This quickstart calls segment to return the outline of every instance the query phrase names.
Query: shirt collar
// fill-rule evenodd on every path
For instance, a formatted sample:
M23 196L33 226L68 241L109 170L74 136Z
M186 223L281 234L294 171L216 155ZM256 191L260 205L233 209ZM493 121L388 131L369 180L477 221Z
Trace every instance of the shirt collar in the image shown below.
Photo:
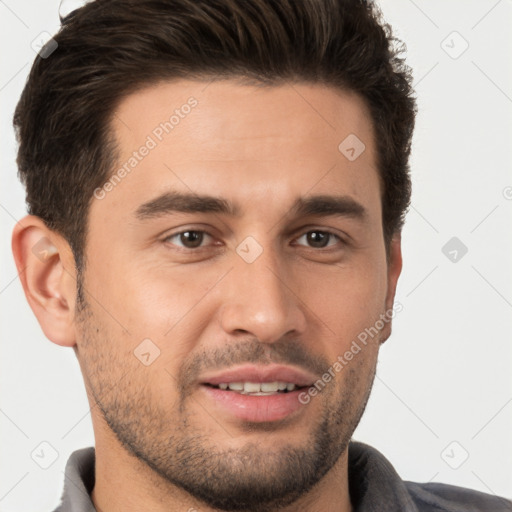
M353 441L349 445L349 491L355 512L365 512L376 511L383 512L399 510L403 512L418 512L404 483L388 460L377 450L365 444ZM64 490L61 504L54 512L97 512L90 497L95 481L95 450L92 446L73 452L66 464Z
M95 479L95 450L93 446L75 451L71 454L66 465L65 474L64 489L60 506L54 512L97 512L94 506L90 495L94 487Z
M409 493L404 482L397 473L392 465L379 451L363 443L353 441L349 445L349 490L354 512L368 512L372 511L387 512L400 510L402 512L419 512Z

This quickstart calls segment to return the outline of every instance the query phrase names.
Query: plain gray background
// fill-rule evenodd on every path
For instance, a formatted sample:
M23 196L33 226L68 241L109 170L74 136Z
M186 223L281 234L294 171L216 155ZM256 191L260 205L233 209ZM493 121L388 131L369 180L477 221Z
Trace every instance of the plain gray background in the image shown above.
M382 450L404 479L422 482L437 481L456 484L512 498L512 342L512 238L510 234L512 211L512 124L512 74L510 64L512 0L384 0L379 4L397 36L407 44L408 61L414 71L419 108L412 158L414 195L403 236L404 267L397 294L404 310L395 318L393 335L382 348L374 391L355 438ZM78 364L72 350L56 346L45 338L25 300L10 251L10 235L15 222L25 214L24 193L17 180L11 116L36 53L30 45L43 31L52 34L59 28L58 1L0 0L0 32L2 39L0 90L1 112L1 181L0 196L1 258L0 293L1 308L0 511L52 511L61 496L65 463L71 451L94 443L89 410ZM40 460L33 453L46 455Z

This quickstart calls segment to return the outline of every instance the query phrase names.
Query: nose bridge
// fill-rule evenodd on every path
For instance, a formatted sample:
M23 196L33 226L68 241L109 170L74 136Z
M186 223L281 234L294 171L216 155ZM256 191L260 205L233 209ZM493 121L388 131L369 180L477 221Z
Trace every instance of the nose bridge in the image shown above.
M288 333L294 330L296 335L305 329L305 318L298 299L293 293L291 283L288 283L290 274L284 270L284 265L276 249L270 246L263 247L253 240L246 240L237 246L237 253L230 281L231 285L229 297L223 308L221 322L225 331L231 333L238 331L242 331L250 333L263 342L269 343L278 340Z
M290 300L289 293L285 285L285 276L281 270L281 266L272 250L268 249L253 263L241 263L238 268L241 279L247 283L248 287L247 300L253 304L254 308L262 308L262 313L268 310L265 314L268 316L271 311L279 312L280 308L284 310Z

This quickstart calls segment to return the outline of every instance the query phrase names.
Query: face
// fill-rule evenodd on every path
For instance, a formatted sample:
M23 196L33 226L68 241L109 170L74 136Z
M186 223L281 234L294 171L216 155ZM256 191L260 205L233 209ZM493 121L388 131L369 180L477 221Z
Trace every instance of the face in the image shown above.
M228 81L210 83L182 81L152 86L123 100L113 117L112 127L119 145L119 160L112 180L95 193L90 210L85 272L83 276L84 302L76 317L77 351L88 390L99 406L93 422L107 424L120 444L171 485L184 489L209 505L225 510L265 510L292 502L319 482L344 456L348 442L364 410L374 375L379 344L389 333L389 322L379 321L391 308L399 268L393 262L400 244L395 243L387 261L382 229L381 194L371 120L364 103L358 96L318 85L255 87ZM366 328L386 325L362 344L360 335ZM366 146L359 156L360 142L338 147L352 133Z

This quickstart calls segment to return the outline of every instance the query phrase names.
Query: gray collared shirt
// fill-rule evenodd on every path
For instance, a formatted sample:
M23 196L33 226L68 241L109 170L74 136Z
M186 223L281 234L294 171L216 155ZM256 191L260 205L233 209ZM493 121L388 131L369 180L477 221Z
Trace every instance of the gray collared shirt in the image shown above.
M436 483L419 484L402 480L387 459L374 448L359 442L351 442L349 449L349 490L354 512L512 512L512 502L503 498L459 487ZM89 496L94 486L95 449L91 447L73 452L66 465L64 490L61 505L53 512L97 512Z

